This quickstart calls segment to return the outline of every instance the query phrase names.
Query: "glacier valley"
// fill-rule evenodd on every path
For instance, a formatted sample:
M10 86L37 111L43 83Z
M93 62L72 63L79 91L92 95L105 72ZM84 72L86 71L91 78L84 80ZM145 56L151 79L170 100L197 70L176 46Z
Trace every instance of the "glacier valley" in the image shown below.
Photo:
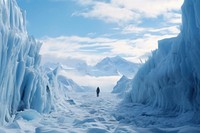
M89 66L85 63L71 64L71 66L64 64L54 64L50 63L43 66L40 63L42 58L39 52L42 44L33 37L28 35L26 28L26 12L21 10L18 5L16 0L0 0L0 133L200 133L200 58L200 0L185 0L182 9L182 25L180 34L176 37L158 41L158 49L152 52L151 57L142 65L129 62L118 56L114 57L108 57L93 66ZM104 79L104 81L111 82L110 77L120 80L115 85L104 87L113 91L112 92L100 91L100 96L96 97L95 86L98 86L97 82L87 87L88 82L93 82L87 77L92 77L98 80ZM72 77L77 74L76 78ZM75 79L79 76L79 80ZM98 83L103 85L103 82Z

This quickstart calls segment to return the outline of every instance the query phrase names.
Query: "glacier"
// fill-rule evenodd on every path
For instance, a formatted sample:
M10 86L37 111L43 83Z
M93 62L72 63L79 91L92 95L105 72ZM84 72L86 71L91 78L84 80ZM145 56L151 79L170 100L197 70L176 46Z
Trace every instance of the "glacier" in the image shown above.
M4 125L6 123L11 121L14 117L17 111L22 111L25 109L33 109L41 113L48 113L51 109L52 100L51 99L51 87L47 87L49 83L48 78L45 73L42 72L40 68L40 63L41 57L39 54L39 52L41 45L42 44L35 40L34 37L29 36L26 29L25 12L20 10L15 0L0 0L0 62L0 116L0 125Z
M194 112L194 115L197 115L200 110L200 58L199 60L200 54L200 4L200 0L185 0L182 6L182 25L180 34L177 37L164 39L158 42L158 49L152 52L152 56L149 59L141 68L136 75L132 81L132 88L127 99L128 99L133 103L140 103L154 107L162 109L165 113L172 112L184 113L185 112ZM198 122L198 117L191 117L190 121L194 121Z

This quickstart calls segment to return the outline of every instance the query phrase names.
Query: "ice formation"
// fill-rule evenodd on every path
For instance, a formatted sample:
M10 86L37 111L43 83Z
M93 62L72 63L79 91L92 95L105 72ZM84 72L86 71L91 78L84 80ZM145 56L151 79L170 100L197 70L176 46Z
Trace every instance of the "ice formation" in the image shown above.
M130 81L132 81L125 76L120 77L122 78L117 82L117 84L113 89L112 93L120 93L118 94L123 93L127 91L128 91L131 86Z
M65 71L61 65L60 64L56 66L57 67L53 69L49 67L45 66L45 68L44 68L46 71L50 84L53 88L57 88L59 90L54 90L53 89L54 93L58 93L55 91L59 91L61 92L61 96L64 92L68 93L66 92L84 92L84 88L80 86L75 82L71 79L70 79L63 74L62 75L62 71Z
M26 109L33 109L39 112L47 112L51 109L50 91L48 87L48 81L45 75L40 71L39 66L41 58L39 54L39 51L41 44L36 41L33 37L28 36L26 29L25 18L25 12L21 11L17 4L15 0L0 0L0 61L0 120L0 125L4 124L11 120L12 116L18 111Z
M179 112L192 111L196 112L200 111L200 7L200 0L185 0L182 9L182 24L181 33L177 37L173 38L166 39L159 41L158 49L152 53L152 57L144 64L135 77L132 82L132 89L130 93L131 101L133 102L137 102L161 108L166 111L175 111Z

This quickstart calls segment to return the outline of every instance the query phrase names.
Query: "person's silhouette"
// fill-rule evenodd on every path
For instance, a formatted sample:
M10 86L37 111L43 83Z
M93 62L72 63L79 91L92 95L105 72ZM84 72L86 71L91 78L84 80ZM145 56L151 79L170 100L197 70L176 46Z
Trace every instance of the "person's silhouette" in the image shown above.
M98 86L96 90L97 96L98 97L99 97L100 89Z

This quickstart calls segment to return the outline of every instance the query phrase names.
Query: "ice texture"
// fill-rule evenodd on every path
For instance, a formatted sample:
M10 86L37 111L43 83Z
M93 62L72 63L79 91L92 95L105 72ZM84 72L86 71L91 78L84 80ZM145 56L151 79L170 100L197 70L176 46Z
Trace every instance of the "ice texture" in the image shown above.
M15 0L0 0L0 126L10 121L13 115L18 111L26 109L34 109L39 112L49 112L51 107L50 94L49 96L50 91L46 89L48 82L46 75L42 73L40 69L39 70L41 57L39 54L41 44L32 37L28 36L26 29L25 12L21 11L17 4Z
M200 7L200 0L185 0L182 9L182 25L180 34L176 37L162 40L158 42L158 49L154 51L149 59L141 68L138 72L135 77L132 81L132 89L130 93L130 98L132 102L137 102L161 108L166 111L175 111L179 112L192 111L196 112L200 111Z

